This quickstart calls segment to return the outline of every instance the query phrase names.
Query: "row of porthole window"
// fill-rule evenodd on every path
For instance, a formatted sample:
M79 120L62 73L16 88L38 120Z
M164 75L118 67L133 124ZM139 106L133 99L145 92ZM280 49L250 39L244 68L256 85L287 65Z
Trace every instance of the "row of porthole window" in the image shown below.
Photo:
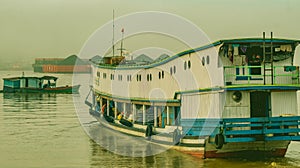
M158 73L158 75L159 79L163 79L164 77L164 71L162 71ZM152 81L152 74L147 74L147 81ZM137 74L137 79L136 77L137 81L141 81L142 79L141 74ZM132 75L127 75L127 81L131 81L132 79ZM118 80L121 81L122 81L122 75L118 75ZM107 76L106 73L103 73L103 79L106 79ZM111 74L110 77L111 80L114 80L114 74ZM100 77L101 76L99 71L98 73L97 71L97 77Z
M210 62L210 58L208 54L205 58L203 55L202 60L202 62L201 60L203 67L205 64L209 64ZM188 69L186 68L190 69L191 67L191 61L189 60L190 61L185 61L184 64L184 70ZM170 67L170 73L171 75L176 73L176 66L172 66L174 67ZM159 79L163 79L164 77L164 71L160 71L162 72L159 72L158 77L159 75ZM106 73L103 73L103 78L106 79ZM97 72L97 77L100 77L100 72ZM128 78L128 81L131 81L131 76L126 78ZM114 77L111 76L111 80L114 80Z
M204 63L208 64L210 63L210 59L208 54L206 57L202 57L202 61L201 61L203 66L206 64ZM184 70L192 68L191 67L191 61L189 60L190 61L185 61L184 64ZM176 67L175 65L171 67L170 68L170 73L171 75L176 73ZM158 74L159 79L163 79L164 77L164 71L160 71ZM152 74L147 74L147 81L152 81ZM141 81L141 74L138 74L137 77L137 81ZM131 75L127 75L127 81L131 81ZM118 78L118 80L122 81L122 75L119 75ZM103 79L106 79L106 73L103 73ZM114 76L115 75L111 74L111 80L114 80ZM97 72L97 77L100 77L100 72Z
M131 81L132 77L131 75L127 75L127 81ZM123 78L122 75L118 75L118 80L121 81L122 81ZM111 74L110 79L113 80L114 80L114 74ZM106 75L105 74L105 76L106 76Z
M132 75L127 75L127 81L131 81L132 79ZM124 80L123 79L122 75L118 75L118 80L120 81ZM106 80L107 75L108 74L104 73L102 75L104 80L105 78ZM141 75L137 75L137 81L140 81L141 79ZM111 74L110 77L111 80L114 80L114 74ZM97 77L100 77L101 76L100 72L97 72Z

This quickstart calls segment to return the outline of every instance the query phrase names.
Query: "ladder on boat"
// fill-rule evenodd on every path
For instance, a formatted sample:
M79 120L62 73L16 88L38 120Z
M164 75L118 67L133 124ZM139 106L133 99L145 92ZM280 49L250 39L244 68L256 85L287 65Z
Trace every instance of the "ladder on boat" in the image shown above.
M266 77L269 76L271 77L271 83L273 86L274 80L274 74L273 57L273 32L271 32L271 35L270 40L266 40L266 36L264 31L263 33L263 67L264 73L263 78L264 76L264 85L266 85ZM266 73L269 72L271 73Z

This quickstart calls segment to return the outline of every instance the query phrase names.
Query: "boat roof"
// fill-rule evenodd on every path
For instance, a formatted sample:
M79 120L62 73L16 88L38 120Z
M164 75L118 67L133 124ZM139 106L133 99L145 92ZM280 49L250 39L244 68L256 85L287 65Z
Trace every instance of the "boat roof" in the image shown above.
M50 76L36 77L30 76L28 77L15 77L7 78L3 78L3 80L8 80L13 81L23 79L27 79L25 78L29 79L44 80L57 80L58 78L54 76Z
M287 39L273 38L274 39L266 38L267 39L259 38L240 38L238 39L228 39L220 40L220 42L225 43L262 43L264 42L269 43L271 42L277 44L291 44L300 43L300 40Z
M116 65L104 64L100 64L96 66L107 69L116 69L120 70L125 69L138 69L142 68L146 69L161 65L171 61L177 58L182 56L200 51L223 44L246 44L244 45L251 44L259 44L264 42L268 43L272 42L274 44L283 44L281 45L288 44L292 44L296 46L300 43L300 40L289 39L273 38L272 39L268 38L262 39L264 38L238 38L234 39L225 39L221 40L199 47L191 49L186 50L178 53L172 56L162 60L148 64L122 64Z

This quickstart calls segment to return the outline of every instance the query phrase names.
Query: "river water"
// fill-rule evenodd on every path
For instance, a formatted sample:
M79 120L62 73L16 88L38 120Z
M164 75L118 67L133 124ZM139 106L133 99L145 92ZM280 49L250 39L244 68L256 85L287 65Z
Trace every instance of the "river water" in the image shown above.
M73 84L79 84L86 83L81 87L80 94L75 95L59 94L29 94L25 95L15 94L6 94L0 93L0 167L6 168L13 167L62 167L73 168L78 167L83 168L87 167L91 168L102 167L203 167L228 167L232 168L239 167L300 167L300 142L292 142L285 157L283 158L267 158L261 159L257 158L223 159L202 159L187 155L174 150L168 150L152 145L140 143L136 140L129 139L126 135L120 134L102 127L91 117L88 114L87 107L82 105L88 90L86 85L88 82L87 76L82 74L77 76ZM58 85L72 85L72 74L54 74L59 77ZM16 71L11 72L5 71L0 71L0 78L8 77L19 76L23 73ZM25 75L30 75L41 76L46 74L29 72L25 72ZM155 155L148 154L149 151L155 151ZM1 80L0 86L2 90L3 83ZM136 155L130 153L134 151Z

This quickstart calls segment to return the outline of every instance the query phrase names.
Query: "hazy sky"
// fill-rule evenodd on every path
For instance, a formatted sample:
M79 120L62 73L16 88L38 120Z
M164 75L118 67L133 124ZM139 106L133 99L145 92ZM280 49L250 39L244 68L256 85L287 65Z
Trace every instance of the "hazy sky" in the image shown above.
M35 57L64 57L78 53L85 42L95 30L112 19L112 10L115 9L115 16L118 17L135 12L150 11L159 11L172 13L183 17L189 20L201 28L212 41L228 38L245 37L260 37L263 31L269 32L273 31L276 38L285 38L300 39L300 0L150 0L44 0L0 0L0 61L3 62L19 60L33 62Z

